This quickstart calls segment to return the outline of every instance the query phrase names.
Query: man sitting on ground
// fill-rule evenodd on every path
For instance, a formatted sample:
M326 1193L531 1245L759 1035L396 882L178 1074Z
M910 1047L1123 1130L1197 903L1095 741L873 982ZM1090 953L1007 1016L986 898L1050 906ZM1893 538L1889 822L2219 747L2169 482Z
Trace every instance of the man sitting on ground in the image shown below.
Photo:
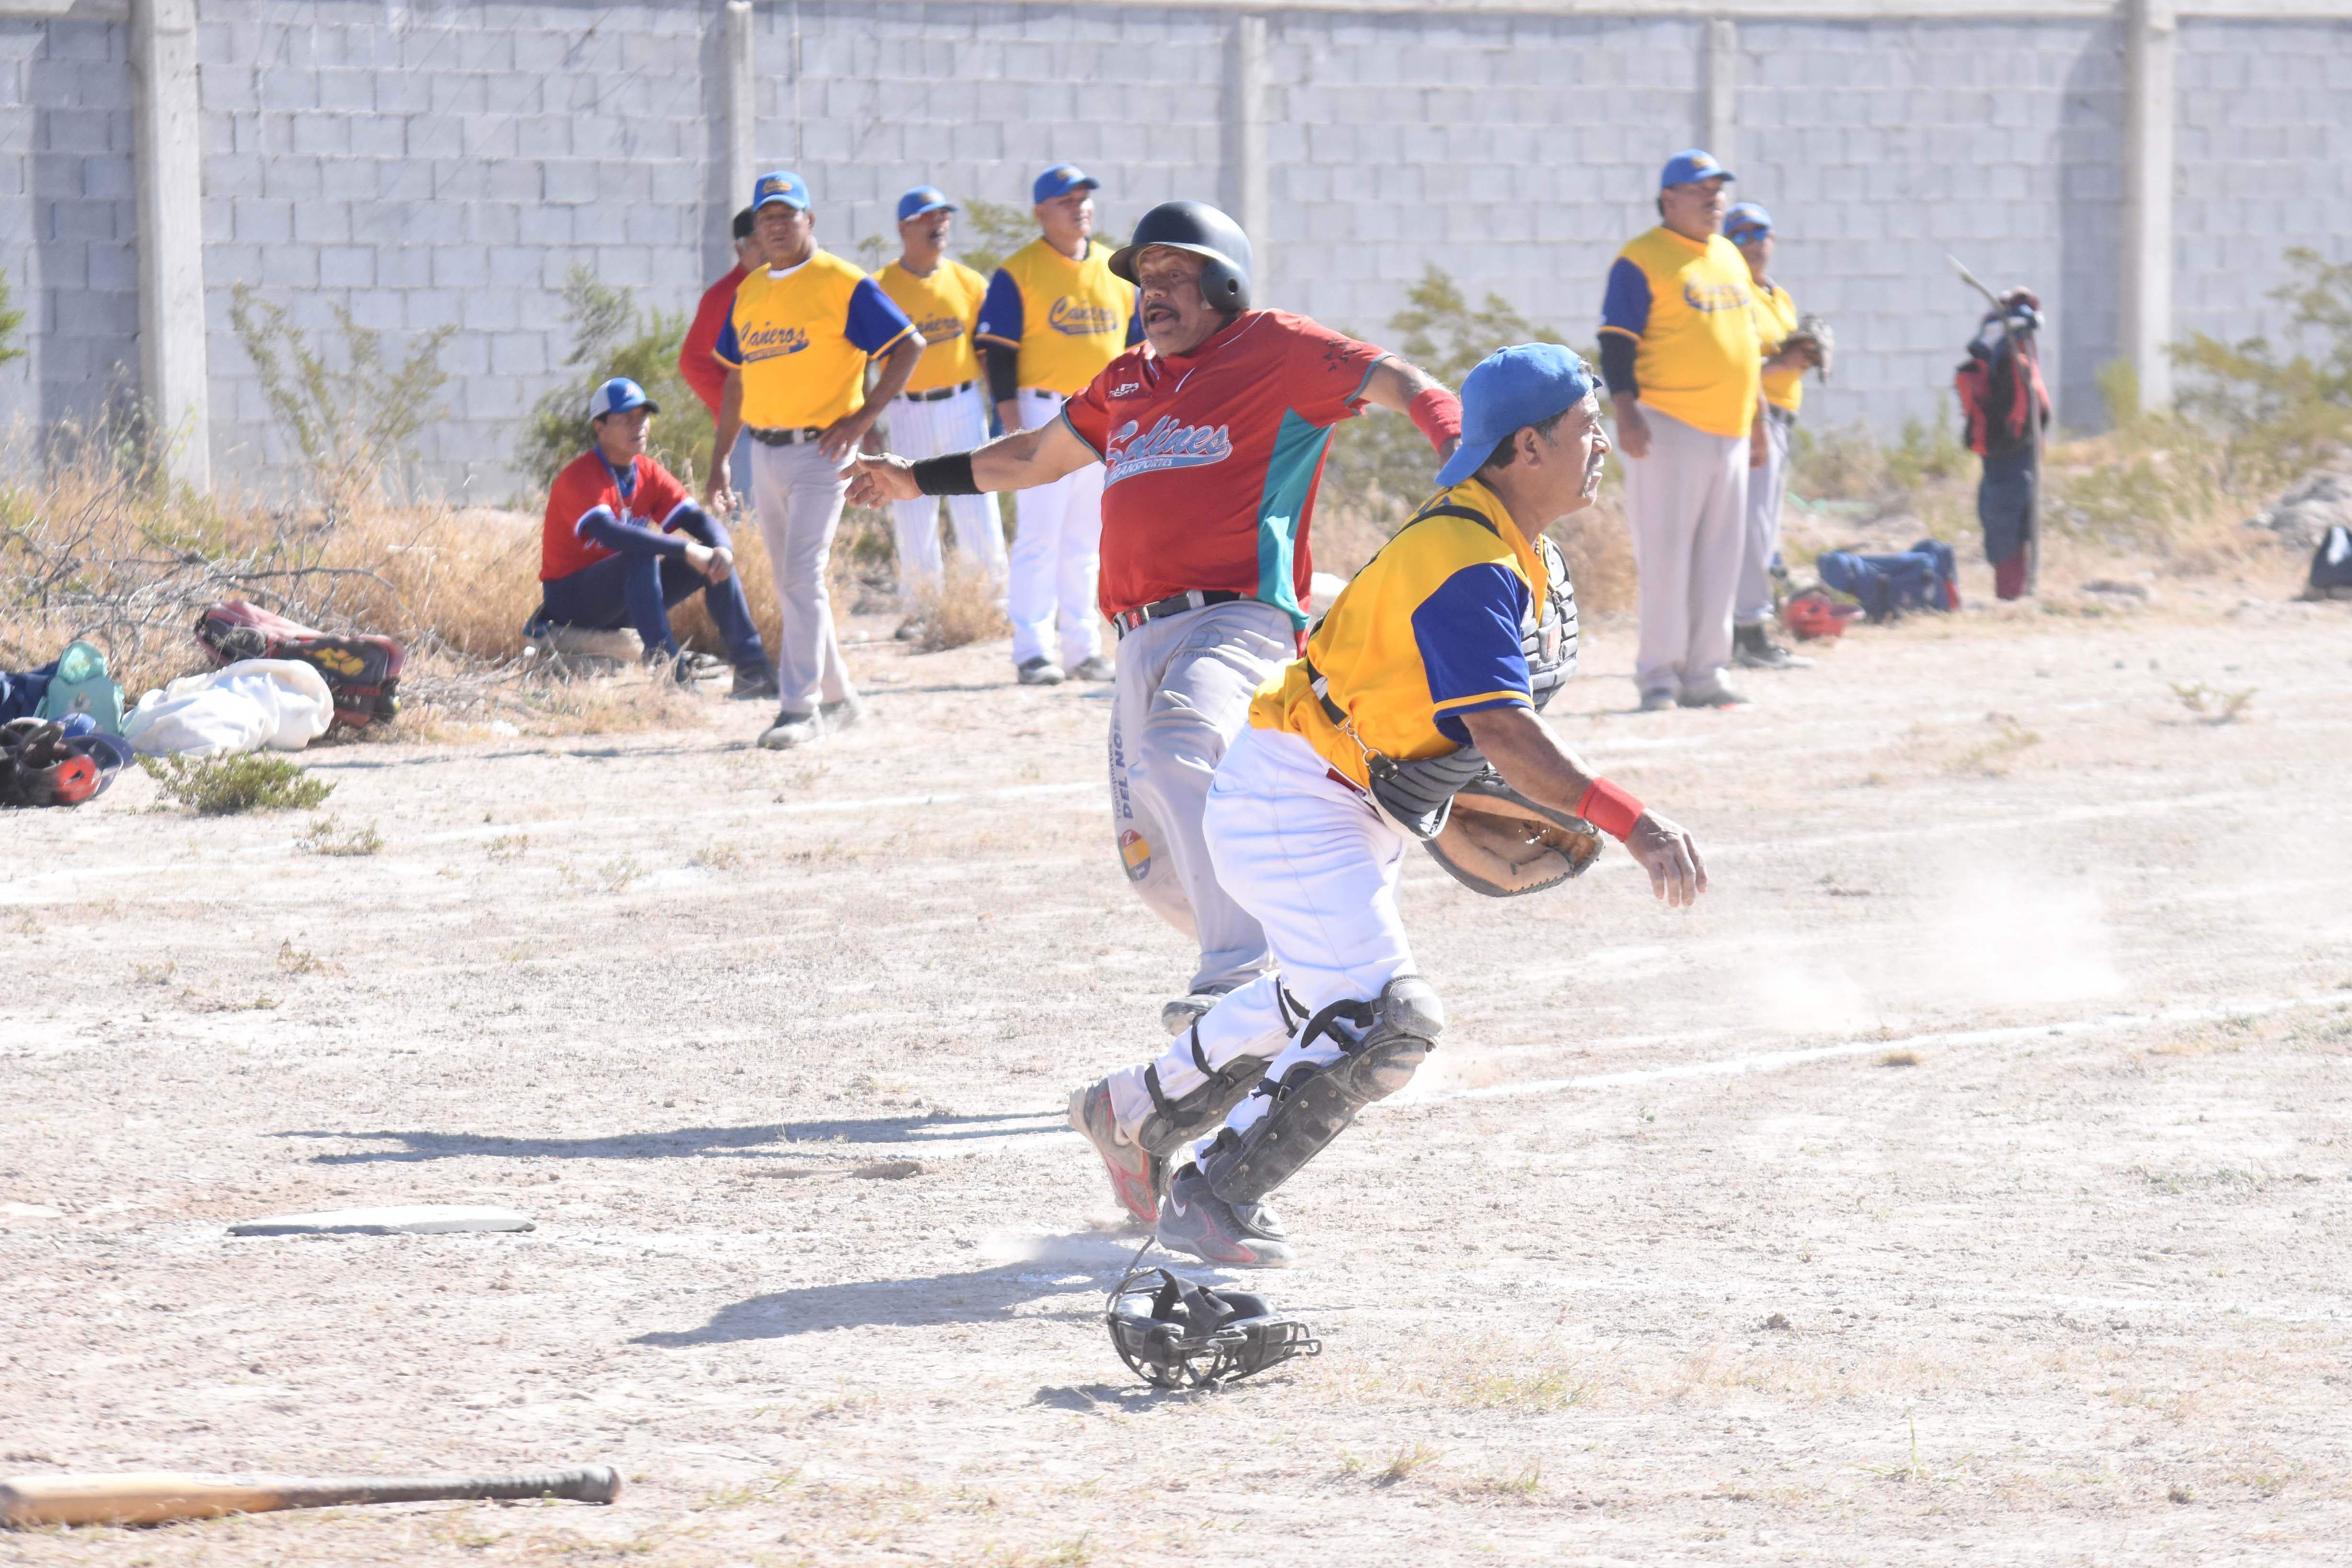
M635 381L616 377L597 388L588 405L595 444L557 476L543 522L541 622L604 632L635 627L647 659L686 684L710 671L717 662L705 655L682 653L670 626L667 610L698 591L736 671L730 696L747 700L773 698L778 683L733 569L731 540L724 528L694 501L686 487L646 452L650 417L659 410Z

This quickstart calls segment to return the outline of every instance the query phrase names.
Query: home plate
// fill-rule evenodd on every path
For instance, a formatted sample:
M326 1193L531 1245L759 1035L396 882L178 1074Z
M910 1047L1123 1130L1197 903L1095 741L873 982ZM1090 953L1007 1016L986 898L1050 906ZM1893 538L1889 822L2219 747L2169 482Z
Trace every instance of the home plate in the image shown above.
M431 1234L529 1230L535 1227L530 1216L499 1207L440 1205L415 1205L385 1207L358 1208L285 1215L231 1224L230 1235L255 1236L316 1234Z

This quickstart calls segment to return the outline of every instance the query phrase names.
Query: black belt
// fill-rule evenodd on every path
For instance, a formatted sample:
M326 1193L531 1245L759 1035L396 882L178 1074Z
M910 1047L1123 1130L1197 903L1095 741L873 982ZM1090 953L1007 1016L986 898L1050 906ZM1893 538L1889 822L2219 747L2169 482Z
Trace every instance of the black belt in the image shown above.
M1139 629L1150 621L1210 606L1238 601L1251 596L1233 591L1195 590L1115 614L1110 620L1122 636Z
M824 433L820 427L778 428L747 427L746 432L755 443L773 447L785 447L814 441Z
M975 383L968 379L965 382L950 387L944 387L925 392L907 392L899 394L904 400L914 402L929 402L945 401L968 390Z

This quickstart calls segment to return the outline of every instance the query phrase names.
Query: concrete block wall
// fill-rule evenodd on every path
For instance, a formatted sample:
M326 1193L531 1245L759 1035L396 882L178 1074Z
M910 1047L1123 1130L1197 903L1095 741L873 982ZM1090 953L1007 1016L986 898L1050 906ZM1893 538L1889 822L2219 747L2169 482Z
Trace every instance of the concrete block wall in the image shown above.
M306 329L335 338L335 307L382 334L393 363L419 335L447 324L458 329L441 359L453 378L440 398L447 413L418 443L427 483L478 502L508 498L521 412L566 375L562 287L574 265L666 308L689 308L723 256L723 193L717 190L716 0L647 0L636 5L393 3L367 0L202 0L198 32L215 472L220 484L266 486L282 476L288 450L228 319L234 284L245 280Z
M64 419L88 423L118 387L135 395L139 315L131 171L131 85L126 28L100 21L0 21L0 267L5 270L15 308L25 314L16 342L26 357L0 367L0 426L41 429Z
M231 286L248 281L310 329L332 334L335 307L383 333L394 361L420 333L449 324L447 413L420 443L428 484L478 500L509 497L520 413L569 380L560 289L575 263L665 308L685 309L727 261L723 223L745 193L724 190L719 0L200 0L199 89L215 466L224 484L267 490L284 483L287 454L227 319ZM2104 421L2095 374L2116 354L2124 78L2118 25L2080 19L1740 23L1730 161L1782 225L1781 278L1840 330L1838 381L1808 395L1816 423L1949 418L1948 374L1977 313L1943 257L1957 252L1991 283L2032 282L2044 292L2062 418L2081 427ZM1649 222L1657 162L1704 136L1706 26L1695 19L1342 14L1267 12L1265 297L1379 338L1429 265L1589 342L1610 257ZM1230 191L1238 152L1226 128L1234 16L1193 8L965 0L761 0L756 23L757 160L802 168L816 192L821 241L850 256L891 230L895 195L919 180L1017 208L1036 168L1067 158L1100 176L1103 227L1121 235L1156 201ZM27 312L27 361L0 369L0 420L89 413L138 364L127 40L119 24L0 21L0 256ZM2189 20L2179 42L2176 328L2235 338L2275 328L2287 245L2352 259L2352 26Z
M2190 20L2181 22L2177 65L2174 325L2181 338L2198 330L2228 341L2263 332L2285 345L2285 313L2267 294L2294 277L2284 258L2287 246L2310 246L2335 262L2352 260L2352 24L2269 24Z

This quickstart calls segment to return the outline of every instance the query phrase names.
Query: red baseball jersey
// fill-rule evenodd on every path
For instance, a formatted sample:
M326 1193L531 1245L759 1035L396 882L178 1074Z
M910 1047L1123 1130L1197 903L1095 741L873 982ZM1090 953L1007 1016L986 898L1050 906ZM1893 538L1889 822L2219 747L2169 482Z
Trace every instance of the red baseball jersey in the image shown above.
M1147 345L1126 350L1064 407L1065 422L1105 463L1098 601L1107 617L1192 590L1234 591L1280 607L1302 631L1311 569L1307 529L1332 427L1359 410L1370 371L1388 352L1290 313L1265 308L1245 312L1188 355L1160 359Z
M659 464L646 455L633 458L633 493L625 500L620 494L616 471L593 448L566 466L553 482L543 521L541 581L571 575L618 552L581 537L581 519L599 507L607 507L624 522L667 530L677 513L693 500L682 484Z

